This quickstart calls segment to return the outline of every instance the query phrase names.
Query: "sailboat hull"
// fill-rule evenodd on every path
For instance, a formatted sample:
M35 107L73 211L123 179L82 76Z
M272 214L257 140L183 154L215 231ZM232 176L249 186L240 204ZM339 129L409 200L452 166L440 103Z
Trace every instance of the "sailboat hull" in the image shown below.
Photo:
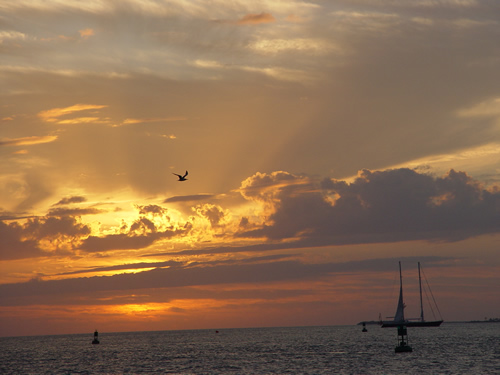
M426 321L422 322L420 321L416 321L412 322L412 321L399 322L391 321L385 321L381 322L381 328L392 327L404 326L409 327L439 327L443 321L444 320L440 320L438 321Z

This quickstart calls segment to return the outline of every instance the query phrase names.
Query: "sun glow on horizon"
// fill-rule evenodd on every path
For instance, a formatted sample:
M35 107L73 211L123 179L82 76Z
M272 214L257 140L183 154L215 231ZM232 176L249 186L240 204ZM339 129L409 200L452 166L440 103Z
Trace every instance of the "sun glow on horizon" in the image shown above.
M120 2L61 0L3 0L0 6L5 30L0 31L1 62L0 145L0 335L86 331L98 329L118 331L296 324L341 324L374 317L390 303L387 314L392 314L391 279L397 276L397 262L421 262L438 280L437 294L446 301L442 308L457 316L492 315L500 306L494 296L499 284L500 192L500 115L498 40L500 9L493 1L462 0L405 2L387 1L246 1L126 0L126 7ZM190 172L181 183L174 174ZM407 282L414 282L415 274L408 271ZM415 296L409 284L407 297Z

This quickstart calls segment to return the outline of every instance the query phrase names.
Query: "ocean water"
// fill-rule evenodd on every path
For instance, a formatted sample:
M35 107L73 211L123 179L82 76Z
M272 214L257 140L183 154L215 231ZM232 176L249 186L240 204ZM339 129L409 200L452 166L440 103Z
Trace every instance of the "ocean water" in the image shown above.
M233 329L201 330L118 333L99 332L100 345L92 345L93 333L68 335L0 338L0 374L254 374L500 374L500 323L444 323L440 328L408 328L409 343L414 351L410 353L394 353L397 342L397 328L381 328L375 325L367 325L368 332L361 332L362 326L343 326Z

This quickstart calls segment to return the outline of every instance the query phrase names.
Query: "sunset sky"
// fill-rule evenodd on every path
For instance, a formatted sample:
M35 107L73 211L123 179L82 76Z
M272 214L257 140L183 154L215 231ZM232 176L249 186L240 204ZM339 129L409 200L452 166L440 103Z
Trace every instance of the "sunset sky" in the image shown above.
M346 324L394 315L398 290L398 261L402 261L407 317L418 317L417 261L421 262L444 321L500 318L500 2L493 0L265 0L86 0L1 0L0 11L0 336L119 331ZM179 182L174 174L187 172L187 181Z

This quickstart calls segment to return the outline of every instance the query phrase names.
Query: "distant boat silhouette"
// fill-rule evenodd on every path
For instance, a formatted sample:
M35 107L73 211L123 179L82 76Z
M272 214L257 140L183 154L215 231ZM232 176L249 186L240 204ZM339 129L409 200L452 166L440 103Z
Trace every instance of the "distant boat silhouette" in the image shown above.
M98 344L100 343L98 339L98 332L96 329L94 333L94 338L92 342L92 344Z
M178 176L178 181L185 181L187 180L186 176L188 175L188 171L186 170L185 174L182 176L178 174L174 173L173 174L177 176Z
M422 299L422 294L421 271L420 262L418 262L419 283L420 297L420 318L414 319L405 319L404 312L405 305L403 299L402 275L401 268L401 262L399 262L400 282L400 291L397 309L394 317L392 321L380 321L380 323L382 328L391 327L398 327L402 326L411 327L436 327L440 326L443 321L442 319L433 321L427 321L424 319L424 315ZM438 313L439 311L437 305L434 300Z

